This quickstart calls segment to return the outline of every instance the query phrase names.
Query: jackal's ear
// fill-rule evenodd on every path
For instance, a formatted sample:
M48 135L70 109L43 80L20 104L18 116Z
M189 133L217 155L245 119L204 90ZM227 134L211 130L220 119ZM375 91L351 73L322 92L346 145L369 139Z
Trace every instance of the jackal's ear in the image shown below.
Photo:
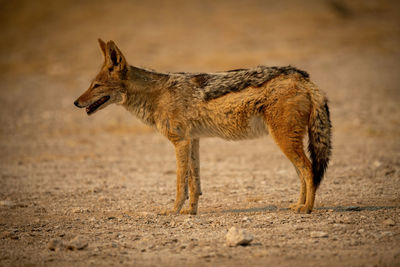
M102 52L104 57L106 56L106 44L102 39L98 38L98 41Z
M110 71L120 71L126 68L127 64L125 58L122 53L118 48L113 41L109 41L106 45L106 53L105 57L106 63L107 66Z

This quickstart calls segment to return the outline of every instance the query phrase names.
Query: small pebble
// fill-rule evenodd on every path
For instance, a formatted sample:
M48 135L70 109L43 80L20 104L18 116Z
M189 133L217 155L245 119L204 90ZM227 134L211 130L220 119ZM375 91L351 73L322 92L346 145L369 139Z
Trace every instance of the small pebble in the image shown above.
M388 220L383 221L383 224L390 226L394 226L395 225L395 221L391 219L386 219Z
M321 231L314 231L310 233L310 237L315 238L326 238L328 237L328 233Z
M12 207L15 206L15 203L11 201L7 200L1 200L0 202L0 206Z
M75 237L66 244L68 249L73 250L80 250L85 249L88 245L88 243L85 237L79 235Z
M232 227L232 229L231 227L226 235L226 243L227 245L232 247L240 245L245 246L250 244L253 239L253 235L247 232L242 229L237 229L236 227Z
M60 239L56 239L54 238L49 241L47 246L48 248L49 249L53 251L61 249L65 247L63 243Z

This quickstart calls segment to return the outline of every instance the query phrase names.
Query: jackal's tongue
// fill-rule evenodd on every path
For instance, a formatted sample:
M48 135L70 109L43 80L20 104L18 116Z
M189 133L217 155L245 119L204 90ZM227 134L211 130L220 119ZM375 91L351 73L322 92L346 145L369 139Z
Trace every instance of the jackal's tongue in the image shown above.
M86 111L88 115L92 114L95 111L102 105L110 99L110 96L105 96L103 97L102 97L98 100L92 104L90 106L86 107Z

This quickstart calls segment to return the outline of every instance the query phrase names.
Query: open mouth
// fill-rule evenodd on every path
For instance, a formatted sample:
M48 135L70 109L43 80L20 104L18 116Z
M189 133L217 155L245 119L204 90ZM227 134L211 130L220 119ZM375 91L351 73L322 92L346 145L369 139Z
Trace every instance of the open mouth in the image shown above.
M86 111L88 115L89 115L96 111L96 110L110 99L110 96L104 96L92 104L90 106L86 107Z

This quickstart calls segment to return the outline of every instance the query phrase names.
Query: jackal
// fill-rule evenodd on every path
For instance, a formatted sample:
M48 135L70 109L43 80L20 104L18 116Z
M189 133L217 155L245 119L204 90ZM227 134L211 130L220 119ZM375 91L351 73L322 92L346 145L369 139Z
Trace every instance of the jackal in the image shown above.
M78 108L85 108L88 116L113 103L120 104L145 123L152 126L169 139L175 147L177 166L177 175L176 198L173 209L165 213L196 214L201 193L200 180L199 141L200 137L219 137L229 140L239 140L258 137L270 133L277 144L294 166L300 179L300 195L297 203L290 206L294 211L310 213L313 208L316 191L324 175L331 152L331 127L327 99L314 83L310 81L308 73L290 66L284 67L272 67L260 66L250 69L240 69L223 72L209 73L162 73L128 65L124 56L113 41L105 42L99 39L100 47L105 59L103 66L89 87L74 103ZM303 141L308 131L310 161L304 152ZM189 206L185 211L181 209L188 196L188 187L190 191Z

